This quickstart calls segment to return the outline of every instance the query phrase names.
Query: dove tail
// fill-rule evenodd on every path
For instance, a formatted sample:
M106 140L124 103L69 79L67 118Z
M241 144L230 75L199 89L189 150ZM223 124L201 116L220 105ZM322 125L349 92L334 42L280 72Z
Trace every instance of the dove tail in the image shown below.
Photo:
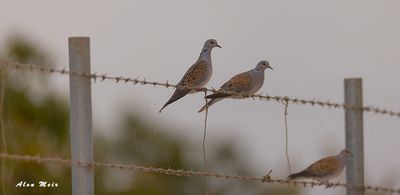
M164 108L169 105L185 96L185 95L189 93L190 90L184 90L176 89L172 96L171 97L164 105L159 111L160 114Z
M293 179L307 177L311 176L310 175L308 172L304 171L301 172L293 174L290 175L289 178L290 179L292 180Z
M160 114L164 108L170 104L174 102L173 100L172 102L170 98L163 106L159 111ZM176 100L175 99L175 101L176 101Z
M211 99L211 100L207 102L208 103L204 105L198 112L198 113L202 112L208 108L215 103L223 99L224 98L213 98L215 99Z
M213 93L215 94L211 94L205 97L208 99L213 99L226 97L231 96L231 94L225 93Z

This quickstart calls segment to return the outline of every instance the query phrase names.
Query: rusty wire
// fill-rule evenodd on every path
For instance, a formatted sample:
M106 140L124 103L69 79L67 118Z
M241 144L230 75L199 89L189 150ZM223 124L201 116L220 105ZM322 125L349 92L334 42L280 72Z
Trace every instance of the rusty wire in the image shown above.
M68 70L64 68L63 69L46 66L42 66L30 64L24 64L12 62L5 61L0 59L0 68L11 68L19 70L37 71L45 73L57 73L65 75L69 75L89 77L94 81L101 80L99 81L110 80L116 83L129 83L145 85L162 86L167 88L171 87L183 89L189 89L199 91L218 92L214 89L204 88L196 88L176 85L168 83L168 81L164 83L155 81L146 81L146 79L142 79L130 77L118 76L110 76L107 74L87 73L79 72L73 72ZM292 104L307 105L323 107L339 109L347 109L356 110L364 112L368 112L400 118L400 112L381 108L372 106L356 107L351 105L347 105L343 103L337 103L328 101L324 101L316 99L311 99L290 98L286 96L274 96L258 94L251 95L247 95L236 93L226 92L227 94L240 95L244 98L250 98L263 100L270 101L274 101L282 103L287 102Z
M0 158L18 161L44 163L55 163L70 167L73 166L120 169L125 170L133 170L151 173L158 173L172 176L187 177L201 176L202 177L211 177L219 179L234 180L244 182L255 182L273 184L279 185L288 184L295 187L301 186L314 188L312 187L318 186L328 188L342 187L357 190L366 191L370 191L400 194L400 189L367 185L361 186L351 186L345 183L335 182L296 181L284 179L275 179L270 176L271 171L265 176L256 177L252 176L228 175L221 174L214 172L203 172L190 170L178 169L165 168L147 167L134 164L122 164L98 162L89 162L75 161L58 157L48 157L25 155L12 154L4 153L0 153Z

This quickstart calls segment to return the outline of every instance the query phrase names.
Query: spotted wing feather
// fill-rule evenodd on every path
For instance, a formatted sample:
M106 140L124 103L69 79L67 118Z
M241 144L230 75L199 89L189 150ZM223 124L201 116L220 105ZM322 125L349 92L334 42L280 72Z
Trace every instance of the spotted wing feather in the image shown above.
M335 156L331 156L331 157L324 158L314 163L301 172L293 174L289 176L291 179L300 178L323 178L328 177L334 174L337 170L339 166L339 162L337 158Z
M183 77L178 84L178 86L187 87L203 87L204 83L208 82L207 76L208 72L207 68L207 63L204 61L200 61L189 68ZM170 99L166 102L159 112L161 112L165 107L174 102L180 99L192 91L191 89L179 88L180 87L176 88L173 94Z
M337 158L335 156L331 156L320 160L309 166L306 170L307 171L314 173L315 176L318 177L323 177L331 175L336 171L339 166L339 162Z
M228 93L223 93L226 92L241 93L245 93L251 90L254 86L254 82L252 77L250 71L248 71L239 74L233 77L228 81L222 85L219 92L206 96L210 99L217 98L219 98L228 97L232 95Z
M208 81L207 77L208 71L208 67L206 62L205 61L201 61L191 66L185 74L181 80L181 81L177 84L181 86L194 87L202 87L204 86L203 83Z

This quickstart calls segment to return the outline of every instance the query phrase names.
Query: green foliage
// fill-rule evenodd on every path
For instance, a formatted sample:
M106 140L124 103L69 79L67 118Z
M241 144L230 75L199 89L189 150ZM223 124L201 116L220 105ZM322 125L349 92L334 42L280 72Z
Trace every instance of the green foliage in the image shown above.
M18 35L14 35L7 40L6 47L5 56L9 59L20 62L21 63L34 63L47 64L50 60L49 55L48 55L40 49L39 50L38 46L33 43L29 40L22 36Z
M9 74L6 72L2 72L2 86L4 86L4 107L2 111L3 122L7 143L7 152L13 154L21 154L69 157L68 122L69 111L66 103L53 95L42 95L38 94L34 96L28 91L33 77L25 78L20 74ZM41 164L29 162L18 162L7 160L6 167L6 194L71 194L70 169L61 165L49 164ZM35 61L39 63L46 60L40 52L31 44L23 39L14 38L8 43L6 48L7 58L20 62L24 62ZM52 182L56 182L60 184L58 188L38 188L38 182L42 180ZM35 183L35 188L18 188L14 187L21 181L25 181L29 183Z

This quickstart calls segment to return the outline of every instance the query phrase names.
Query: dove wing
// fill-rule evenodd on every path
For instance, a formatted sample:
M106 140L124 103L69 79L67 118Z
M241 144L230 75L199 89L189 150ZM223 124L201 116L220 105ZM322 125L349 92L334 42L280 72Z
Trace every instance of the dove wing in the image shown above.
M197 62L189 68L181 80L178 84L179 86L192 87L203 87L209 80L211 76L211 74L206 61L201 61ZM170 99L166 102L159 112L161 112L165 107L174 102L180 99L186 95L191 92L195 92L190 89L182 88L176 88L173 94Z
M323 177L328 176L334 174L337 169L339 166L339 162L335 155L330 157L327 157L320 160L314 163L308 167L305 171L309 173L314 176L319 177Z
M207 83L209 79L208 75L209 75L207 63L206 61L199 61L190 67L185 74L178 84L178 85L190 87L202 87Z
M239 74L233 77L228 81L221 86L221 91L231 92L240 93L245 93L251 90L254 86L253 78L252 77L250 71L248 71Z
M250 92L254 86L254 82L250 72L251 71L247 71L234 76L230 80L223 84L218 92L207 96L205 97L209 99L216 98L221 98L228 97L232 96L232 94L226 93L223 92L243 93Z

